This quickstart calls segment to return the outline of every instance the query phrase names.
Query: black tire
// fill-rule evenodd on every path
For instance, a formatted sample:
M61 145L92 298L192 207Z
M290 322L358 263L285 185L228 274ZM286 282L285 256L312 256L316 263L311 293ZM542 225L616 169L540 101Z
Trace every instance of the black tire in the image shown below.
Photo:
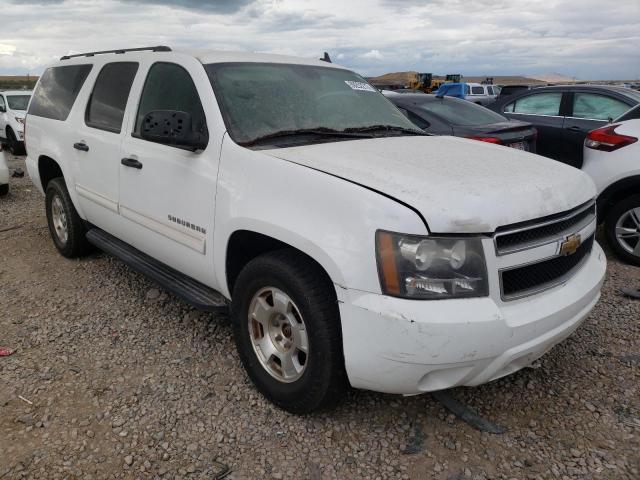
M630 264L640 266L640 256L628 251L620 242L616 235L616 224L620 218L632 209L636 208L640 208L640 195L633 195L619 202L609 209L605 217L604 228L604 232L607 242L618 258ZM637 241L640 245L640 238L628 241L628 246L635 247L634 243ZM640 226L636 225L638 232L640 232ZM628 223L629 226L635 225L633 223Z
M5 196L8 194L9 190L9 185L7 184L2 184L4 185L0 185L0 196Z
M280 408L295 414L305 414L316 410L330 408L336 405L343 397L347 387L339 311L335 291L324 271L308 257L293 250L280 250L259 256L247 264L238 276L234 289L231 314L235 341L241 360L249 376L260 392ZM304 321L309 345L309 351L301 377L290 383L285 383L273 377L260 362L252 344L249 326L249 309L254 295L266 287L276 288L287 294L297 307Z
M52 180L47 184L45 201L46 213L50 234L57 249L64 257L71 258L75 258L83 256L91 252L92 247L86 239L86 230L83 222L76 210L69 195L66 185L62 176ZM66 220L67 239L64 242L59 236L54 225L52 209L53 201L59 197Z
M16 155L20 155L24 154L24 148L22 144L18 140L15 134L11 128L7 128L7 147L11 154Z

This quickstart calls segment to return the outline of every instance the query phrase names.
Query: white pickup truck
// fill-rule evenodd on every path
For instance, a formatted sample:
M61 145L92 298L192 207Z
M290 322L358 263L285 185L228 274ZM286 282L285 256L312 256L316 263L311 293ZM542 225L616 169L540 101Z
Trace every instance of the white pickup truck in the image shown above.
M498 94L497 87L495 92L494 90L494 86L492 85L476 83L468 83L469 91L466 95L465 99L474 103L481 105L486 106L492 103L496 100Z
M598 300L606 266L605 256L595 240L595 186L583 172L531 154L467 139L425 135L361 76L337 65L309 59L249 53L215 52L192 54L156 47L66 56L48 68L40 78L27 114L27 167L33 183L45 194L45 208L53 242L63 256L76 257L96 246L116 256L199 308L217 310L230 303L234 336L240 357L255 386L278 406L301 414L336 403L347 386L399 394L413 394L492 381L529 365L578 328Z

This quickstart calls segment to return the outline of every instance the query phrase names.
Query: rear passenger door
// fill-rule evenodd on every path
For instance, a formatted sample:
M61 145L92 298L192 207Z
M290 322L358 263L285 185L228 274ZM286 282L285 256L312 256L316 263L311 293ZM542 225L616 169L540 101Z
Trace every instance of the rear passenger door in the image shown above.
M129 123L129 132L123 145L123 162L119 165L120 183L120 213L127 225L120 237L145 253L207 285L214 285L214 274L212 266L212 247L215 194L221 137L217 129L210 136L202 99L212 102L213 96L210 83L200 63L192 59L181 64L165 61L152 63L136 91L136 99ZM202 134L208 142L204 150L196 151L143 139L140 134L144 118L148 113L161 110L183 111L191 115L192 129Z
M504 113L507 117L532 123L538 131L537 153L554 159L561 160L563 156L563 117L561 110L563 92L559 91L533 93L519 97L504 107Z
M627 111L631 106L620 100L603 94L590 92L572 92L569 98L570 109L565 117L564 124L566 147L566 162L581 169L583 158L583 146L586 135L590 131L605 125L611 119L615 119Z
M124 134L123 123L126 106L134 79L139 66L137 62L114 62L105 64L99 71L84 110L84 125L75 133L71 161L78 200L87 220L105 230L114 231L118 218L118 198L119 166L122 155L122 143Z

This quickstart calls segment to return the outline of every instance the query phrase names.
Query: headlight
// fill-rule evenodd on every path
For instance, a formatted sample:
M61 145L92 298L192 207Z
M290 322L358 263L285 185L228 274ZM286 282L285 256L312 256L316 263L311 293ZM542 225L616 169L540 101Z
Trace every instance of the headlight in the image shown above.
M24 124L24 118L20 117L14 117L17 122L21 124Z
M376 234L376 249L379 274L383 293L394 296L418 299L438 299L488 296L488 287L486 264L480 238L458 237L447 237L403 235L379 230Z

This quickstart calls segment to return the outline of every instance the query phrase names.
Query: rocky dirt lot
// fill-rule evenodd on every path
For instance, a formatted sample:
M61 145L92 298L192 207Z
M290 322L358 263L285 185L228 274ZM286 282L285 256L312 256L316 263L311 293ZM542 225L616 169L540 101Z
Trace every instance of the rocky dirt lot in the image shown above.
M531 368L479 388L454 390L451 395L508 430L502 436L483 433L456 419L429 395L405 398L354 390L336 411L300 418L276 409L254 390L239 363L227 318L200 314L114 259L99 253L74 262L58 255L48 235L41 196L26 177L12 180L10 196L0 199L0 346L16 349L13 355L0 358L0 478L68 479L129 478L214 479L228 466L231 479L353 479L357 478L386 479L640 479L640 302L620 297L617 288L631 284L640 286L640 269L611 260L601 302L580 329ZM10 158L11 169L24 168L23 158Z

